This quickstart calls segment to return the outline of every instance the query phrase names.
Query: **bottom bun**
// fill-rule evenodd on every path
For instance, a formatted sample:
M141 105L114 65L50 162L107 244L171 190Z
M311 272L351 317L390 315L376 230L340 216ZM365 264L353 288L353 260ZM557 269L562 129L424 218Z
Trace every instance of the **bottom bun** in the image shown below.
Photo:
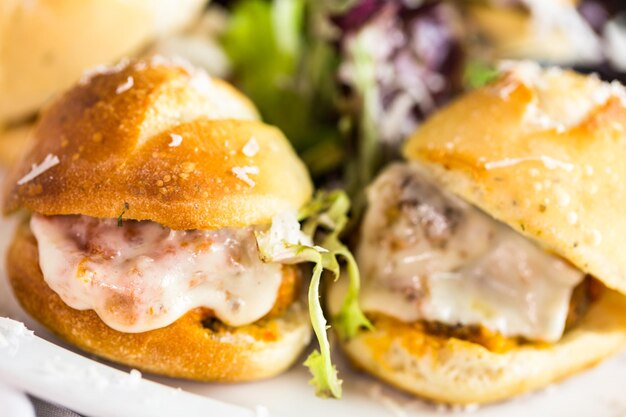
M7 266L10 282L17 299L25 310L43 325L62 338L83 350L109 360L155 374L197 380L231 382L254 380L274 376L286 370L299 356L310 340L311 331L307 312L303 302L294 302L279 317L265 318L246 326L231 328L222 325L212 326L205 311L196 308L169 326L155 330L141 333L122 333L107 327L93 310L79 311L67 306L56 293L51 290L44 280L39 266L37 243L26 223L19 227L8 252Z
M401 322L390 317L377 315L370 317L375 328L372 332L363 332L344 344L343 348L354 365L403 390L434 401L461 405L494 402L544 387L594 365L611 355L626 347L626 297L608 288L572 329L557 344L531 344L517 345L501 353L495 353L478 344L455 338L447 338L427 333L418 326ZM330 299L336 298L341 290L334 285Z

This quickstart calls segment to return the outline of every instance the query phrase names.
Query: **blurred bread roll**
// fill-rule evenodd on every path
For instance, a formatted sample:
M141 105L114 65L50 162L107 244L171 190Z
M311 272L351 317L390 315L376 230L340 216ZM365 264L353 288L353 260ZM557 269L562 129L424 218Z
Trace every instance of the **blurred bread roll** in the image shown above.
M432 400L455 404L485 403L499 401L549 385L592 366L626 348L626 261L622 252L626 235L626 224L619 209L626 203L626 166L621 162L626 146L626 91L623 86L558 68L543 68L532 62L508 62L498 80L464 95L433 115L411 136L403 152L408 162L389 167L371 187L356 257L363 274L361 306L374 325L374 332L363 332L343 345L348 356L359 367L404 390ZM559 332L548 338L509 326L516 315L534 326L559 322ZM475 228L483 221L496 225L518 242L526 241L528 250L510 246L498 231ZM552 260L561 264L555 273L534 266L531 260ZM342 293L338 285L330 290L329 307L336 312ZM469 207L482 211L482 220L461 213ZM559 299L560 308L541 315L540 310ZM568 270L580 276L564 285ZM560 289L544 287L554 277ZM481 240L493 242L479 250ZM518 266L521 279L513 281Z
M494 1L487 2L468 2L465 8L468 21L474 33L480 40L474 54L486 55L491 59L529 59L567 65L579 63L595 63L603 60L603 47L601 39L577 8L579 2L575 0L523 0L511 2Z
M0 124L17 121L33 114L54 94L65 89L78 79L86 68L101 64L107 64L138 51L154 39L182 29L196 16L205 3L205 0L162 0L157 2L148 0L45 0L36 1L6 0L0 3Z

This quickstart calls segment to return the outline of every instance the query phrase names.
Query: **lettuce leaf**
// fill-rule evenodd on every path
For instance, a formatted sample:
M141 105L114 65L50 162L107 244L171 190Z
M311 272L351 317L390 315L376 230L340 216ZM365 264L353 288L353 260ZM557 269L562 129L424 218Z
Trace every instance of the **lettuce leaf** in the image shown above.
M336 367L332 363L327 332L328 326L321 307L319 289L323 271L329 271L337 281L341 272L340 257L346 261L346 268L350 282L348 292L340 310L334 320L340 338L349 338L355 335L361 328L373 328L358 305L358 295L360 284L359 272L354 258L346 246L339 241L339 234L348 221L349 199L342 191L329 192L319 192L311 202L301 210L298 217L293 214L285 214L275 217L269 230L257 233L257 240L262 257L266 261L289 263L314 262L314 266L308 294L309 313L311 322L319 344L319 350L314 351L303 364L309 368L312 375L311 383L319 396L340 398L342 390ZM313 238L322 234L320 246L313 245ZM301 230L298 218L304 221Z
M360 277L356 261L347 247L340 241L339 236L348 221L348 213L350 206L350 201L346 194L341 191L327 192L319 192L312 201L300 213L300 219L307 218L302 228L304 233L313 236L321 226L329 232L319 245L329 252L328 256L333 260L328 262L326 266L337 280L340 274L340 268L337 260L340 256L346 263L346 269L349 280L349 285L347 293L339 313L332 319L342 340L351 338L362 328L373 328L361 310L358 304L358 296L360 288Z
M360 307L358 302L358 298L360 289L360 276L356 262L352 254L346 247L342 245L338 247L332 242L327 242L322 245L336 256L341 256L345 259L349 282L348 291L338 314L333 318L338 334L341 339L349 339L355 336L359 330L364 328L372 330L373 326L365 316Z
M335 75L339 60L337 52L323 29L327 26L323 6L319 0L239 0L231 3L229 25L220 41L233 66L232 81L248 95L258 108L265 122L279 127L291 141L315 178L340 167L345 155L344 139L338 130L335 104L338 94ZM338 0L324 0L333 3Z
M463 75L465 87L468 89L475 89L483 86L494 80L499 74L498 69L493 65L477 60L467 62Z

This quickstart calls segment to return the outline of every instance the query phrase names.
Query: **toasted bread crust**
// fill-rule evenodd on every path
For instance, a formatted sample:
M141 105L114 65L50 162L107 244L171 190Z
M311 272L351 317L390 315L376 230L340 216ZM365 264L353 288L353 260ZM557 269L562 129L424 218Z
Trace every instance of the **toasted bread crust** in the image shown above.
M620 215L622 207L626 206L626 168L622 156L626 151L626 94L622 85L604 83L597 78L559 69L541 69L535 65L525 63L514 66L494 83L465 95L429 119L410 139L405 149L406 157L423 165L449 190L553 252L568 260L581 270L600 280L609 287L626 294L626 258L622 254L626 244L626 220Z
M311 197L312 185L305 167L280 131L261 122L253 105L230 85L181 66L154 59L114 67L93 76L69 91L44 112L34 132L34 147L8 176L5 186L4 211L9 212L22 208L48 215L79 214L103 218L116 218L124 211L124 218L154 221L173 229L211 229L269 223L273 215L289 210L297 210ZM29 181L19 182L32 170L33 164L41 164L49 154L60 162Z
M16 297L25 310L38 321L57 335L83 350L104 358L151 373L196 380L233 382L254 380L273 376L285 370L295 361L310 339L310 326L304 304L297 300L288 307L275 308L267 317L249 325L236 328L204 326L203 322L207 317L207 310L194 309L167 327L142 333L124 333L116 331L104 324L92 310L78 311L67 306L56 293L51 290L44 280L39 266L37 244L27 224L21 224L8 251L7 266L9 279ZM279 296L290 298L289 294Z
M424 327L416 326L385 316L371 316L375 329L370 332L363 332L343 344L343 349L356 366L403 390L434 401L452 404L471 404L495 402L541 388L595 365L626 347L626 297L614 291L607 290L575 327L571 330L556 344L529 344L510 347L501 352L494 352L478 344L456 338L444 337L426 332Z

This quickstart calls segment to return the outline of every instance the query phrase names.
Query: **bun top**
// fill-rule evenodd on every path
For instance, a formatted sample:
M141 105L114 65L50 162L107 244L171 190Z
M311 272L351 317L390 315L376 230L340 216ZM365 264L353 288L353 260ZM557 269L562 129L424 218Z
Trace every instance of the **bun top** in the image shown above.
M196 17L207 0L39 0L35 1L13 0L3 0L0 5L0 123L26 117L32 114L52 95L67 88L79 78L84 69L98 64L114 62L124 56L135 53L156 38L180 30Z
M151 220L174 229L211 229L269 223L273 215L288 210L297 210L310 198L312 187L308 172L280 131L259 121L257 111L250 101L230 85L179 63L173 63L157 56L149 60L120 64L83 77L81 82L62 96L44 112L34 131L34 146L8 176L5 186L4 212L23 208L47 215L81 214L101 218L115 218L123 214L124 219Z
M621 84L601 82L596 76L586 76L556 68L542 69L533 63L508 64L498 81L465 95L429 119L410 139L405 149L405 157L423 163L445 187L511 227L571 262L583 271L596 277L612 288L626 293L626 256L622 256L626 243L626 217L622 215L626 202L626 92Z

